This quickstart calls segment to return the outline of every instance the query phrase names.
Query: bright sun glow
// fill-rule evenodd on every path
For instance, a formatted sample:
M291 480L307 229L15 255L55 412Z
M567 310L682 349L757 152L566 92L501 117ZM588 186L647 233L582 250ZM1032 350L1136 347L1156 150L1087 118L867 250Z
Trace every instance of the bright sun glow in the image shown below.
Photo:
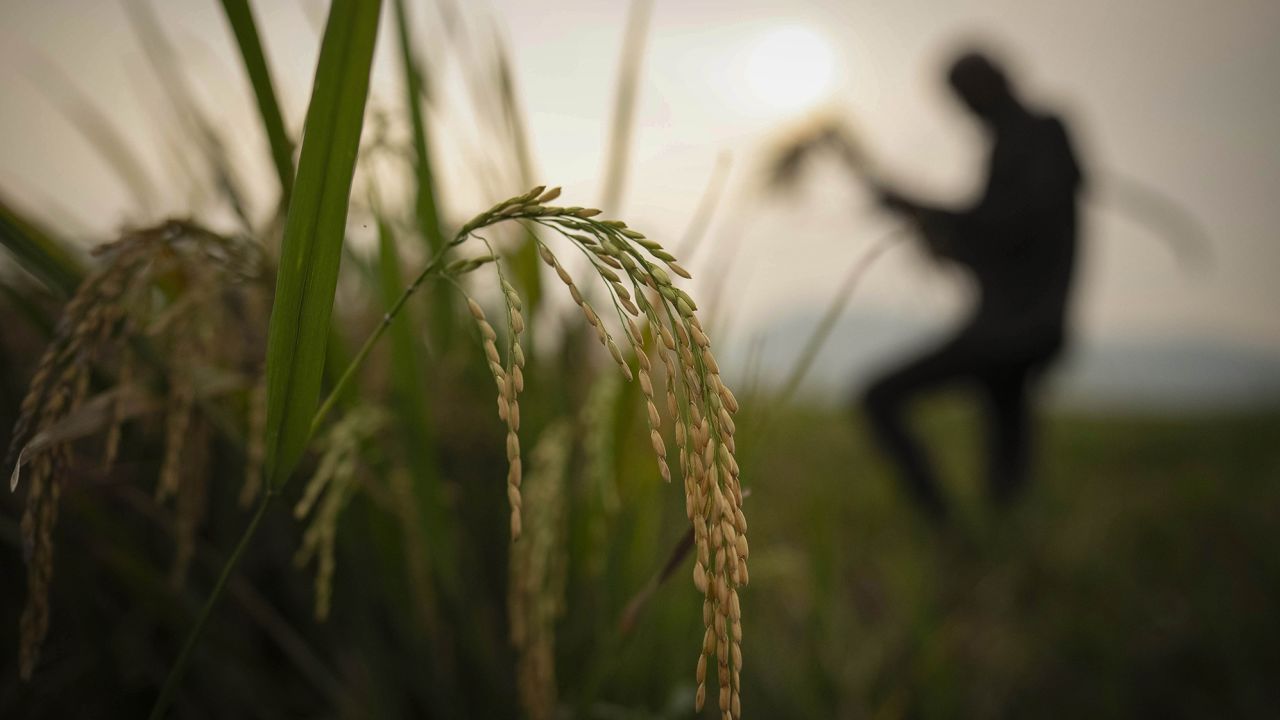
M805 109L818 102L829 88L834 70L835 54L826 39L819 34L805 27L792 25L772 30L762 36L751 50L746 65L747 81L753 95L764 104L783 111L795 111Z

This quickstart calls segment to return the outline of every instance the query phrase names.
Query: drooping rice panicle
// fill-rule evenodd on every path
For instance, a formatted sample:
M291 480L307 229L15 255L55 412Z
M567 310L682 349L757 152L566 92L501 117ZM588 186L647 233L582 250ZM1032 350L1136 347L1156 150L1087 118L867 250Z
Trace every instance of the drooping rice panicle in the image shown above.
M321 458L300 499L294 508L294 517L300 520L311 518L294 559L295 566L302 567L315 558L316 568L314 613L317 620L326 620L331 607L333 580L336 569L335 548L338 522L342 511L354 493L361 445L379 432L386 422L382 412L365 408L355 410L345 416L331 427L323 440Z
M748 582L746 526L734 435L737 400L724 384L708 337L698 319L696 302L671 281L671 273L686 278L690 275L662 246L619 221L595 219L599 211L591 208L547 206L543 187L499 204L464 225L455 243L479 229L504 220L528 220L556 231L582 250L606 287L635 359L650 431L650 438L663 478L670 478L660 415L654 395L651 360L633 316L646 320L660 342L656 348L667 374L666 401L674 425L689 517L694 530L697 553L693 575L695 584L704 596L704 637L696 675L698 682L696 705L700 709L705 700L707 658L716 658L720 710L725 717L740 717L741 617L739 589ZM630 380L633 372L607 326L546 242L538 242L539 257L556 273L608 352ZM502 392L501 367L494 362L495 377Z
M464 297L469 311L479 330L488 366L498 392L497 401L499 418L506 423L507 431L505 445L508 464L507 491L510 508L510 533L513 541L519 538L522 530L521 499L522 464L518 431L520 422L519 393L523 388L523 352L516 349L520 348L515 327L523 328L523 320L518 306L519 300L513 289L503 281L505 302L511 331L507 361L505 366L496 346L497 335L480 304L458 286Z
M103 262L87 276L65 307L53 338L41 359L22 404L10 445L11 489L15 489L26 471L27 500L21 525L28 570L28 597L20 627L20 675L30 677L49 624L48 599L53 567L53 535L62 488L71 471L72 457L70 442L44 441L41 436L74 415L87 398L94 373L111 377L100 365L116 365L115 382L120 390L133 385L139 370L132 351L125 349L129 341L163 341L166 336L179 343L210 336L209 327L225 321L213 308L207 289L240 287L258 259L241 238L224 238L185 221L170 221L154 227L129 232L94 251ZM190 433L195 393L191 364L196 361L212 362L207 346L196 344L148 361L151 367L170 380L166 449L159 485L161 495L177 495L175 578L180 578L189 559L203 505L203 482L193 473L183 473L182 449L207 441L205 432ZM104 465L109 468L117 454L122 417L114 404L107 419ZM193 481L184 489L180 480L188 474ZM156 303L156 289L168 302Z

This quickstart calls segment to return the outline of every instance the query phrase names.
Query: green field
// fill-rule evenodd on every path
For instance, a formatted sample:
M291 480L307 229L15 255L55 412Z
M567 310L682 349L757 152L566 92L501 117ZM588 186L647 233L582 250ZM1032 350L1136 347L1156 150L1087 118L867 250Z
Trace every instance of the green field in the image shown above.
M774 426L753 471L755 570L748 606L754 681L747 696L763 717L1029 717L1188 717L1269 716L1280 698L1274 679L1280 667L1280 627L1271 612L1280 604L1280 556L1275 552L1280 516L1280 415L1151 418L1052 416L1041 442L1041 476L1022 506L1003 518L983 508L971 414L955 404L938 410L926 424L959 507L957 527L941 534L917 521L849 421L827 413L792 413Z

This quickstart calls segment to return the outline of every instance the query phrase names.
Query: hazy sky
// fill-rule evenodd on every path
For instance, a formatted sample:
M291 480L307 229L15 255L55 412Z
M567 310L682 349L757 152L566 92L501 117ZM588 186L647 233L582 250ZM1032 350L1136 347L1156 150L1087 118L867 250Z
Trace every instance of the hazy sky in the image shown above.
M1080 313L1086 338L1191 336L1279 350L1280 182L1280 4L1271 0L1079 0L1051 3L1008 0L782 1L688 2L655 1L639 102L633 161L623 216L655 237L679 237L721 154L734 157L730 192L692 269L710 277L727 267L739 333L800 308L826 304L853 260L887 227L856 186L831 172L818 174L795 199L756 194L760 150L775 132L814 106L841 108L855 122L868 149L892 176L940 199L963 200L975 190L983 152L981 138L945 92L940 77L957 40L978 35L1001 43L1028 98L1065 112L1095 178L1119 173L1159 188L1194 213L1212 235L1214 260L1210 272L1183 273L1163 244L1100 194L1091 204ZM35 210L101 234L126 219L148 220L35 83L41 57L57 66L123 125L158 177L167 149L146 119L160 101L117 2L0 0L5 22L0 25L0 189ZM494 1L489 7L508 37L541 181L564 185L569 203L596 203L627 3L598 0ZM211 113L231 131L232 152L266 189L271 187L263 140L229 34L215 0L156 2ZM291 128L299 126L314 67L316 2L255 2ZM909 252L895 252L870 274L856 301L859 307L922 315L955 313L963 289ZM374 91L395 98L398 71L384 51ZM148 214L183 211L182 194L166 188ZM439 16L424 5L413 7L424 36ZM445 198L459 215L475 210L464 191ZM384 25L382 51L392 36Z

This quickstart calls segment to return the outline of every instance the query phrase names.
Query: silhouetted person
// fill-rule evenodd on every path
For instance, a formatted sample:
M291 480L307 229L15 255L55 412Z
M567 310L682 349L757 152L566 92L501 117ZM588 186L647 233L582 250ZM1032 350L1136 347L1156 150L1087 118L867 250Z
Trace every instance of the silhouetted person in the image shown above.
M1030 469L1032 410L1031 391L1039 375L1064 349L1066 316L1076 256L1077 198L1083 179L1062 121L1022 105L1003 71L985 55L970 52L956 61L948 74L950 87L989 131L992 143L986 188L978 203L964 209L943 209L910 199L891 189L879 188L883 206L912 219L931 255L965 268L976 281L980 293L970 317L950 340L875 381L862 398L877 441L895 464L915 502L933 519L944 519L947 508L926 453L906 426L906 405L921 394L944 386L967 385L979 392L985 404L988 490L994 502L1008 502L1026 485Z

